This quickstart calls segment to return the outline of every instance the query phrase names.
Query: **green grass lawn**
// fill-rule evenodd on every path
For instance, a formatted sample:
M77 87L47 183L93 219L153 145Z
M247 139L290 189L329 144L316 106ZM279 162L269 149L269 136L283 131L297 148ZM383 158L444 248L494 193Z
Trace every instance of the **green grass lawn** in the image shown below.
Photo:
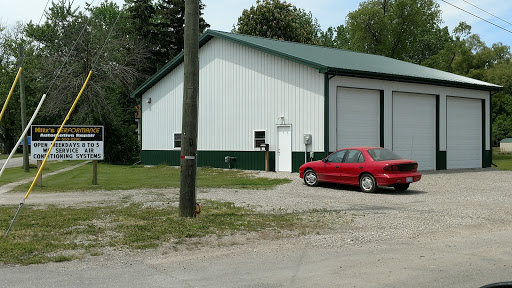
M25 205L21 210L7 239L3 237L19 205L0 206L0 263L25 265L37 263L68 261L86 256L94 256L101 255L106 247L115 247L119 249L144 249L158 247L164 243L171 244L176 249L184 243L200 243L200 238L213 235L220 237L228 235L258 231L265 231L265 236L271 233L277 237L285 237L287 231L296 234L312 233L325 226L325 212L298 213L260 213L248 208L237 207L230 203L211 201L203 201L201 214L192 219L179 217L179 208L170 203L161 207L147 207L140 203L125 198L120 205L89 205L85 207L66 207ZM92 162L84 166L43 179L43 187L35 187L34 191L45 192L87 190L122 190L127 189L179 187L180 177L179 168L166 166L145 167L141 166L122 166L100 163L98 169L98 185L92 185ZM244 171L207 168L198 168L198 187L209 188L220 187L242 189L266 189L291 181L287 179L256 178ZM77 161L66 161L61 164L50 163L49 169L56 170L58 165L76 165ZM15 179L14 175L26 175L21 168L10 168L16 170L6 179ZM29 184L16 187L18 191L27 191Z
M3 160L8 158L9 154L0 154L0 160ZM21 153L15 153L12 158L24 157L23 156L23 154Z
M512 154L508 153L509 154L498 153L494 152L493 155L493 163L497 165L498 166L497 168L501 170L507 170L512 171Z
M37 169L35 165L31 165L29 173L24 171L23 167L18 167L6 168L4 172L0 178L0 185L3 185L9 183L15 182L23 179L30 178L34 178L37 173ZM67 167L76 165L84 161L50 161L45 164L45 166L42 171L43 175L43 179L45 179L44 175Z
M95 190L125 190L145 188L177 188L180 184L180 168L163 165L150 167L138 166L127 166L113 165L102 163L98 163L98 185L92 185L92 162L83 166L70 171L44 178L43 183L43 187L34 187L33 191L72 191ZM251 189L268 189L278 185L291 182L287 179L278 179L256 178L245 172L240 170L228 170L209 168L198 168L197 186L200 188L215 188L219 187L228 188ZM25 184L15 188L14 191L25 191L29 188L30 184Z

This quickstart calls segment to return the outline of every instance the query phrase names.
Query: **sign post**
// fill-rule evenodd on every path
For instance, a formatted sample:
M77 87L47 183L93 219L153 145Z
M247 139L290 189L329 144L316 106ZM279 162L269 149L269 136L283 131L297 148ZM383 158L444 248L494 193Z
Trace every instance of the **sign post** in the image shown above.
M41 172L37 180L37 184L40 188L41 187L43 186L42 179L42 175L43 173ZM43 160L37 160L37 169L39 170L42 164Z
M93 185L97 185L97 168L98 160L93 160L93 178L92 183Z
M48 158L50 160L93 160L93 185L97 185L97 161L104 159L104 126L67 126L66 124L63 128ZM56 125L31 125L31 160L42 161L46 155L57 132L60 126ZM42 178L40 182L42 186Z

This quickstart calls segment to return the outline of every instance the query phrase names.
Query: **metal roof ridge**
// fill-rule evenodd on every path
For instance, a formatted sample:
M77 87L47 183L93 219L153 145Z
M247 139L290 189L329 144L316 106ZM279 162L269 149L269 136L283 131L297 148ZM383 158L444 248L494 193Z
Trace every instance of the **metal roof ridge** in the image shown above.
M267 53L293 61L319 70L320 73L327 73L330 71L354 71L354 74L365 75L371 75L394 76L401 78L413 79L417 81L425 83L448 84L444 86L463 86L488 90L502 90L502 86L476 79L418 64L385 56L336 48L296 42L230 32L221 31L212 29L207 29L199 38L199 44L201 48L214 37L218 37L230 41ZM286 53L285 49L278 49L267 47L263 44L259 43L253 43L248 39L253 39L281 43L286 43L287 45L300 46L316 49L328 50L332 52L341 52L354 55L356 54L368 57L401 63L410 67L415 67L437 73L441 73L446 76L453 75L452 77L446 77L446 79L429 76L424 77L399 73L392 73L373 71L369 68L365 70L363 69L354 69L339 67L333 67L330 65L326 65L317 59L306 58L289 53ZM144 93L183 62L183 50L180 53L167 63L130 94L131 99ZM459 77L463 78L459 80L453 79Z

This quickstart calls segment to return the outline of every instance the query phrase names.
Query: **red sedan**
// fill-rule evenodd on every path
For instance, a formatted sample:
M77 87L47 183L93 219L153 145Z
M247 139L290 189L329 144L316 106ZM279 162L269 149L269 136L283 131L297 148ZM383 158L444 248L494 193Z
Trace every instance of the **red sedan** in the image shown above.
M300 176L308 186L317 186L319 182L329 182L359 186L362 191L370 193L376 191L379 186L389 186L393 187L398 191L406 191L411 183L421 180L421 174L417 172L418 165L415 161L404 159L388 149L377 147L358 147L338 150L327 157L321 160L309 162L304 164L299 168Z

